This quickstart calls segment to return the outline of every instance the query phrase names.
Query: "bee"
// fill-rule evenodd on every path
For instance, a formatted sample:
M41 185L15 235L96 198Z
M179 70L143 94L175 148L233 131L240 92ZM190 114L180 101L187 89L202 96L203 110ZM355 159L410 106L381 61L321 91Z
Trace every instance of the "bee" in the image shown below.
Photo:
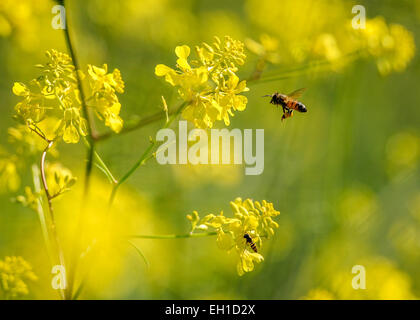
M245 233L244 238L246 239L246 243L249 244L253 251L256 253L258 252L257 249L256 245L249 234L247 233Z
M281 119L282 121L289 117L293 116L293 111L295 110L299 112L307 112L306 106L302 103L296 100L296 99L302 95L306 88L301 88L287 95L281 94L277 92L271 95L266 95L262 97L271 97L270 103L276 105L281 105L283 109L283 114Z

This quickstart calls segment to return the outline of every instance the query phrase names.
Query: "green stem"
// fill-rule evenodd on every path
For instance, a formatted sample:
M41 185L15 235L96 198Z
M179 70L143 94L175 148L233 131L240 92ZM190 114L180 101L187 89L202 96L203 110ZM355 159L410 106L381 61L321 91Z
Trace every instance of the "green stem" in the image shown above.
M81 103L83 116L87 121L87 138L89 143L87 160L85 174L84 197L86 201L88 194L90 182L90 176L92 171L94 154L94 150L95 150L93 134L94 134L92 127L93 125L93 120L92 116L89 111L86 104L86 97L78 70L81 70L77 57L75 53L73 44L69 32L67 10L66 11L66 25L64 29L64 33L67 46L74 66L78 89L80 93ZM67 3L67 1L63 1L63 4Z
M155 141L151 140L151 144L145 151L140 158L126 174L115 184L113 188L110 196L108 208L110 209L114 200L119 187L142 165L152 156L151 151L152 153L153 148L156 143ZM166 122L163 128L167 128L181 112L183 109L187 104L187 102L183 102L178 108L172 116L170 120Z
M127 180L134 172L140 166L144 164L147 160L156 142L155 141L151 141L149 146L145 151L141 157L125 175L118 181L117 186L119 186Z
M135 239L167 239L188 238L193 238L211 236L217 235L217 232L209 232L205 233L197 233L179 234L159 235L132 235L128 236L128 238Z
M164 112L159 112L141 119L136 123L132 125L124 127L123 128L119 134L119 135L131 132L144 127L148 125L156 122L166 117L166 113ZM183 102L176 110L170 110L167 115L175 115L175 117L180 114L180 113L185 106L187 102ZM96 135L95 140L96 141L100 141L105 140L113 136L113 132L108 132L100 135ZM171 122L171 120L167 121L166 125L164 126L166 127L172 122L174 118L173 117Z
M40 176L43 188L47 199L49 216L49 232L51 236L49 238L51 242L52 242L57 254L59 263L62 267L66 268L66 265L64 257L64 253L61 246L57 232L55 220L54 210L52 202L53 197L50 194L47 182L45 165L47 153L52 147L55 141L46 139L46 141L48 144L44 150L41 157L40 167L40 171L41 175ZM62 297L65 299L68 292L65 288L63 293L62 291Z
M118 182L115 178L110 170L100 156L97 151L94 151L94 154L95 160L100 169L102 170L111 182L115 184ZM90 146L88 140L84 137L83 138L85 145L89 148Z
M324 60L319 60L315 61L296 67L284 70L279 70L279 69L268 72L269 73L265 72L265 76L255 79L250 80L255 84L264 83L293 78L298 76L305 75L309 71L314 68L328 66L336 63L327 59L322 59ZM346 61L346 60L351 61L359 57L362 51L358 49L357 51L351 52L345 55L339 60L335 61L338 63Z
M173 114L170 119L170 120L166 122L163 128L168 128L177 117L182 111L187 104L188 104L187 102L183 102Z
M129 240L126 241L136 250L136 251L140 256L144 262L147 268L151 267L150 266L148 261L146 257L143 253L135 244L135 243Z
M136 123L132 125L124 127L123 128L119 133L119 134L123 134L131 132L144 127L148 125L156 122L160 120L165 118L165 112L159 112L141 119ZM96 136L95 141L100 141L105 140L113 136L114 134L113 132L109 131L109 132L99 135Z
M82 280L82 281L72 297L72 300L77 300L79 296L83 290L84 289L85 281Z
M109 201L109 208L111 207L117 191L118 189L121 185L123 183L136 171L138 167L142 165L147 161L151 154L151 152L156 142L151 140L151 144L149 146L145 151L140 158L118 182L113 187Z
M73 266L69 271L68 284L68 294L67 298L71 299L73 290L76 271L78 264L78 256L80 249L80 238L83 237L83 228L82 217L84 215L90 187L90 179L92 171L95 152L94 136L97 134L93 130L93 118L87 107L86 101L86 97L80 76L78 70L81 70L80 67L69 32L68 24L69 20L67 14L68 10L66 10L66 25L64 29L65 40L72 60L75 68L75 73L80 94L83 117L87 120L87 138L88 144L87 161L85 169L85 177L82 204L82 208L78 218L77 219L77 226L78 236L72 251L71 258ZM61 0L62 4L66 7L67 1Z
M46 247L48 257L50 261L51 266L54 266L55 264L53 257L53 252L50 234L49 233L45 214L42 203L42 198L39 197L37 200L37 212L41 227L41 229ZM40 194L41 190L40 177L40 172L39 167L34 163L31 168L32 172L34 189L35 193Z

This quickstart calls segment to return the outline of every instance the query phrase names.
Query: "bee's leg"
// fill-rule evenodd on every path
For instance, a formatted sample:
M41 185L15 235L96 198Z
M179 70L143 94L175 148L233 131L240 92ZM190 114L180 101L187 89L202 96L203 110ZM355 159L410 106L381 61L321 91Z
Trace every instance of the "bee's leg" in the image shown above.
M285 106L283 105L282 104L283 114L281 119L282 123L286 117L285 115L287 111L286 110Z
M282 105L283 110L283 114L287 114L290 113L291 110L286 106Z

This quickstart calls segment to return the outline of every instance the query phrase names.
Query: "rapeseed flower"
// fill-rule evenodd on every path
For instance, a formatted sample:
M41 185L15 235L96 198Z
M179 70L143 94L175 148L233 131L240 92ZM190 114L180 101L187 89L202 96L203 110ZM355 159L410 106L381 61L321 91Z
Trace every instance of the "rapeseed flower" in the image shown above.
M116 68L112 73L108 73L108 67L105 63L102 68L91 65L88 65L88 74L89 82L92 93L92 95L90 99L94 101L93 108L96 112L99 118L105 120L105 125L111 128L116 133L120 132L123 126L123 119L119 116L121 107L116 93L124 93L124 83L122 79L120 71Z
M211 128L216 121L223 120L226 125L230 124L230 116L234 115L233 111L242 111L246 108L247 98L239 94L249 90L246 86L246 80L240 81L236 74L239 66L243 65L246 57L244 53L243 43L226 36L223 42L217 37L215 37L215 42L211 45L204 43L200 46L195 47L197 59L189 61L191 51L190 47L183 45L175 48L175 53L177 57L177 68L173 69L163 64L158 64L155 69L156 76L164 76L166 81L173 86L178 87L178 92L181 98L187 103L181 115L187 120L192 122L197 128Z
M249 199L243 200L239 197L230 203L233 214L232 218L226 217L221 211L219 215L209 214L202 218L199 215L196 211L186 217L190 220L192 227L191 234L196 231L212 229L217 232L217 244L220 249L229 252L234 252L238 255L237 272L240 276L254 269L254 263L259 263L265 259L259 252L255 252L247 242L243 235L248 234L256 245L258 249L262 247L263 239L270 239L274 234L274 230L279 225L271 219L281 213L274 209L273 204L264 200L260 202Z
M31 265L27 262L21 257L16 257L14 256L10 257L6 256L4 260L0 260L0 288L4 293L7 299L14 298L19 296L26 295L29 293L28 287L25 281L36 281L37 277L33 271Z
M76 143L80 140L80 136L86 136L88 132L88 125L82 111L82 103L79 90L78 77L83 80L87 76L81 70L76 70L69 55L53 50L46 51L47 61L44 65L40 64L36 66L41 69L41 75L31 81L28 85L20 82L15 82L12 92L23 99L15 105L16 117L32 129L45 119L56 118L55 137L61 137L65 143ZM92 108L100 119L115 132L119 133L123 125L123 121L119 115L121 107L116 93L124 93L124 83L119 70L115 69L112 73L108 73L108 68L105 63L101 68L92 65L88 65L87 77L91 91L87 99L88 106Z
M385 21L382 17L375 17L377 18L367 20L365 29L360 29L363 46L376 60L378 70L382 75L386 75L394 71L403 71L414 56L415 52L415 44L413 34L403 26L398 24L393 24L387 25Z

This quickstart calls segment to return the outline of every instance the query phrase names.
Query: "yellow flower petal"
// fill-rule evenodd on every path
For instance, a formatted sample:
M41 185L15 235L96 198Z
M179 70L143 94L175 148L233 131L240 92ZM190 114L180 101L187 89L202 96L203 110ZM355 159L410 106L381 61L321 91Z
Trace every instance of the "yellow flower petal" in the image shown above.
M229 233L224 233L223 230L220 230L220 231L218 234L216 242L218 246L220 249L228 251L233 248L234 244L234 241L232 237Z
M180 69L185 70L183 71L187 70L190 70L191 68L189 64L186 59L182 58L179 58L177 61L177 63Z
M25 96L29 94L29 91L25 84L24 84L20 82L15 82L12 90L15 95L20 96Z
M158 76L164 76L169 73L173 71L175 71L174 70L167 66L162 64L158 64L155 68L155 74Z
M186 45L181 45L183 46L178 46L175 48L175 52L178 58L185 59L187 59L190 54L190 48Z
M65 128L63 135L63 140L67 143L77 143L79 140L79 135L77 129L71 124Z

